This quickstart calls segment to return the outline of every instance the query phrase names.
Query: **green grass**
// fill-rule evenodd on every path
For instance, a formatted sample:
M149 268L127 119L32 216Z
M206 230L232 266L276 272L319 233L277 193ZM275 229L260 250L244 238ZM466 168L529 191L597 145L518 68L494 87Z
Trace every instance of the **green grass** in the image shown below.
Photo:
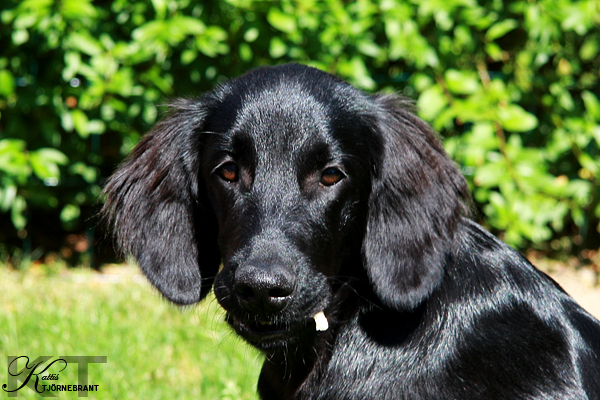
M0 267L0 385L7 382L6 356L27 356L32 360L40 356L107 356L107 364L89 364L89 384L99 384L98 392L88 392L88 399L257 399L256 388L262 357L233 334L223 321L223 312L212 296L196 307L181 309L166 302L143 280L121 277L119 282L106 282L107 276L88 271L64 272L49 276L31 271L25 275ZM50 383L77 384L77 369L72 366L60 373L59 380ZM18 398L40 398L31 390L24 388L18 392ZM56 394L58 398L77 398L77 392Z

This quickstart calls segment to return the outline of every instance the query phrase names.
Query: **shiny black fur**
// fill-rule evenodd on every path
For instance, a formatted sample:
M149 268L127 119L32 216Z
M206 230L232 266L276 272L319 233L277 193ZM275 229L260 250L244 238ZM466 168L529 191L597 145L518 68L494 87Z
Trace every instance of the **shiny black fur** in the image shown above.
M171 113L146 136L107 184L105 214L123 251L135 255L147 277L170 300L181 305L199 302L213 286L217 299L227 312L227 320L240 335L267 355L258 386L262 399L600 399L600 325L554 282L514 251L465 217L468 187L429 127L408 111L407 102L393 95L367 95L326 73L299 64L258 69L224 84L199 98L174 102ZM331 326L324 332L315 330L314 314L323 309Z

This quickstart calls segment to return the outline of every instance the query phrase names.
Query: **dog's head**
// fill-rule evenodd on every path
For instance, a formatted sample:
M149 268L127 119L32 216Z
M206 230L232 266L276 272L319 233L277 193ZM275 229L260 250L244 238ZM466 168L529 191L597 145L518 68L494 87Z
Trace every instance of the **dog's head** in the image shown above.
M466 183L426 124L407 111L405 102L396 96L371 96L324 72L298 64L258 69L229 82L196 100L180 100L172 105L172 113L155 127L140 143L106 185L104 214L112 225L123 252L134 254L148 278L170 300L181 305L200 301L213 285L217 299L228 312L228 320L237 332L259 348L271 349L315 333L314 314L331 311L337 282L364 277L383 306L402 311L416 307L439 285L443 275L443 265L463 208L461 199L467 196Z

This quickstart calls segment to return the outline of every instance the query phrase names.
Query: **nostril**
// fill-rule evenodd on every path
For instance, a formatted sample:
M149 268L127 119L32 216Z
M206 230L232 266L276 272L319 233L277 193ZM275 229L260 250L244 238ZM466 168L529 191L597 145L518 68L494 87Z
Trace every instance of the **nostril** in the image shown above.
M254 296L254 290L249 284L242 282L237 281L235 285L235 289L238 294L239 295L243 297L250 297Z
M240 304L249 311L255 312L261 314L266 314L282 310L288 303L294 291L295 279L293 273L286 268L278 265L246 265L238 268L235 274L235 278L234 289L240 301Z

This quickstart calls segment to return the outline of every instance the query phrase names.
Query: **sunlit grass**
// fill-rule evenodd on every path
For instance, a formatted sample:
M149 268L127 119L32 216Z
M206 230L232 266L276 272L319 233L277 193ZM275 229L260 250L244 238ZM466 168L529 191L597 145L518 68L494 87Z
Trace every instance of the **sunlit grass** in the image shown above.
M107 364L89 364L89 383L99 385L97 393L89 392L88 398L113 399L256 399L256 384L262 360L259 354L235 336L223 321L223 313L212 296L198 306L182 309L165 302L139 275L103 275L88 271L62 272L49 276L31 271L25 275L10 271L0 265L0 385L7 382L6 356L27 356L32 360L41 356L107 356ZM58 381L48 383L77 384L77 370L73 366L60 373ZM19 398L40 398L31 390L24 388L18 392ZM77 398L77 392L58 394L58 398Z

